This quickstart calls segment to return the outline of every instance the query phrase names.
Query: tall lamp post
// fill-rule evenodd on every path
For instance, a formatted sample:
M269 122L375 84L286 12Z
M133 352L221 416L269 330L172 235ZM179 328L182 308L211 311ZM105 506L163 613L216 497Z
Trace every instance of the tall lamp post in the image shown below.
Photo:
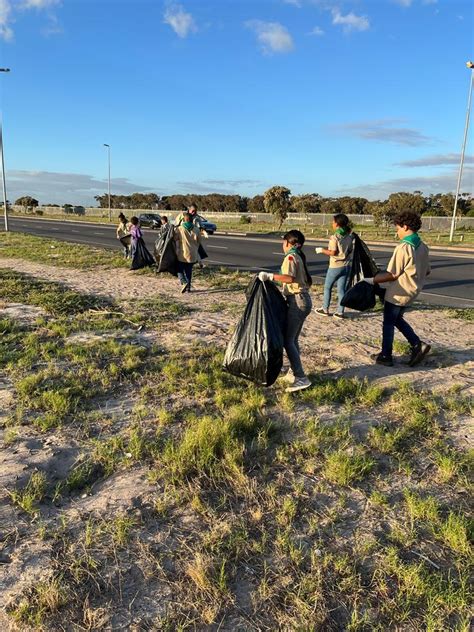
M471 71L470 86L468 96L468 102L464 134L461 155L456 191L455 200L452 219L450 233L450 242L453 242L456 221L456 217L463 169L468 132L470 117L471 104L473 84L474 84L474 62L469 61L465 64Z
M109 218L109 222L113 221L112 220L111 213L111 160L110 145L104 143L104 146L107 147L108 153L108 204Z
M8 220L8 212L7 199L6 186L5 165L4 161L3 138L3 112L0 121L0 152L2 171L2 183L3 187L4 207L4 217L5 231L8 232L9 231ZM8 68L0 68L0 72L8 73L11 70Z

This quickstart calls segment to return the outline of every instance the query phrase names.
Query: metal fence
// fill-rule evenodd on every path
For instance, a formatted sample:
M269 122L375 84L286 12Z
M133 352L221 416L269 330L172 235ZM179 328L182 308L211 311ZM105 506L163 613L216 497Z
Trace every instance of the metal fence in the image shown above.
M320 213L304 215L291 213L283 224L287 226L306 225L313 226L330 226L333 215ZM267 223L273 225L277 222L274 217L268 214L238 213L205 213L206 218L217 221L234 221L238 223L243 215L256 223ZM451 217L433 217L423 216L423 231L449 231L451 223ZM76 215L72 213L66 214L62 207L41 207L35 210L28 210L27 215L47 215L73 219ZM119 213L123 212L128 215L154 212L167 215L172 219L179 211L137 209L112 209L112 217L117 218ZM353 224L366 227L374 226L374 217L370 215L348 215ZM108 217L108 209L94 208L85 208L80 215L92 218L103 217ZM458 217L456 221L456 229L474 229L474 217ZM13 205L12 209L17 213L25 213L25 208Z

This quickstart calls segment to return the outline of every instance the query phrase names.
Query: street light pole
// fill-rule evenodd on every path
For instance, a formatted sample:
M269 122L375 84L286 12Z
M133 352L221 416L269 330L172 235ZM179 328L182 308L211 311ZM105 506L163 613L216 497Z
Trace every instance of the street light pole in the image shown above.
M461 155L456 192L449 240L451 242L453 241L456 221L457 208L459 199L461 182L463 170L465 154L468 132L470 117L471 104L473 84L474 84L474 64L472 61L468 61L466 65L471 71L470 85L469 89L467 110L463 141Z
M4 196L4 217L5 231L8 232L9 231L8 220L8 213L7 198L6 187L5 164L4 160L3 139L3 113L2 111L0 121L0 153L2 172L3 198ZM11 70L8 68L0 68L0 72L8 73Z
M109 222L113 221L112 220L111 213L111 154L110 145L104 143L104 146L107 147L108 151L108 202L109 218Z

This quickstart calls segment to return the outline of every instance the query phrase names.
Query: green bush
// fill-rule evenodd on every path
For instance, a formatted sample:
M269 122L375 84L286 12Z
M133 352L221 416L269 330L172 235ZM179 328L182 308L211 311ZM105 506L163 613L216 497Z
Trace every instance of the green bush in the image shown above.
M242 215L240 218L239 223L242 224L251 224L252 220L252 218L251 217Z

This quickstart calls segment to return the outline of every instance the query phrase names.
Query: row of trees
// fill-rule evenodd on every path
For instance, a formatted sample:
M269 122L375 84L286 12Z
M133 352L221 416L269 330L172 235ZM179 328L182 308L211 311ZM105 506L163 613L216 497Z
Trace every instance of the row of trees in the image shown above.
M290 189L282 186L274 186L261 195L249 198L238 195L211 194L205 195L180 195L160 196L154 193L147 194L139 193L128 195L111 195L111 208L128 209L175 210L184 208L194 204L201 213L272 213L283 221L287 215L294 212L306 215L317 213L333 214L337 213L373 215L378 223L389 222L397 212L408 209L432 216L448 216L452 214L455 200L453 193L424 195L421 191L392 193L386 200L370 201L362 197L345 196L341 197L324 197L316 193L292 195ZM458 214L463 215L474 215L474 201L470 194L461 194L458 204ZM38 200L29 196L24 196L17 199L15 204L28 208L36 208L39 204ZM95 196L100 208L108 208L108 194ZM64 211L70 213L75 213L84 208L65 204Z
M268 203L274 207L274 202L265 203L265 199L270 200L279 200L278 204L289 213L294 212L303 214L320 213L332 214L342 212L348 214L390 215L404 209L411 209L422 214L445 216L451 215L454 207L454 195L450 193L425 195L421 191L392 193L387 200L370 201L362 197L345 196L341 197L324 197L316 193L297 195L291 195L291 191L285 187L277 186L270 189L263 195L257 195L251 198L234 195L213 194L203 195L180 195L160 196L153 194L111 195L111 204L112 208L135 209L153 209L176 210L194 204L200 212L217 213L233 212L238 213L262 213L269 212ZM474 207L471 194L462 194L458 203L458 214L465 215ZM95 197L101 208L108 208L108 195Z

